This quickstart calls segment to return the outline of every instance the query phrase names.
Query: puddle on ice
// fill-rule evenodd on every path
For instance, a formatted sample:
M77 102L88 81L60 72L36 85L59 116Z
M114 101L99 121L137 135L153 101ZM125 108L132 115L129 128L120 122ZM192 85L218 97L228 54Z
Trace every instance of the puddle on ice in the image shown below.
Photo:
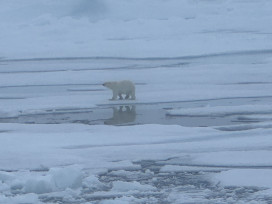
M110 104L104 105L100 105L96 108L88 109L84 110L75 108L70 110L65 108L65 111L60 110L50 111L40 114L21 115L13 118L0 118L0 123L16 123L39 124L50 124L73 123L77 123L93 125L127 125L150 124L172 124L190 127L228 126L255 123L271 120L272 117L255 117L251 115L244 115L238 114L214 116L170 116L166 114L167 110L178 108L192 108L210 106L228 106L250 104L263 104L271 101L272 97L260 97L256 98L252 97L253 98L233 98L217 99L193 101L187 101L156 103L152 103L129 105L114 105ZM259 113L254 113L255 115Z

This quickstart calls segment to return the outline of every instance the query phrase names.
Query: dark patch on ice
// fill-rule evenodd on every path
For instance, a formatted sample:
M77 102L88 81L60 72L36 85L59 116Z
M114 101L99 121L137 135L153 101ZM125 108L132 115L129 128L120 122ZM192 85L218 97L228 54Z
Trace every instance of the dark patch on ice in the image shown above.
M155 65L146 64L140 65L134 65L134 64L127 66L106 67L102 67L98 68L97 67L89 68L72 68L62 69L56 68L52 70L48 70L42 69L38 70L34 70L14 71L9 71L11 70L4 71L0 71L0 74L14 74L23 73L21 74L28 73L45 73L64 72L71 71L75 72L90 71L107 71L126 70L138 70L155 69L168 68L166 69L173 68L179 68L182 66L188 65L191 63L185 62L174 62L170 64L169 63L165 64Z
M216 30L206 30L201 33L235 33L233 34L242 33L253 33L257 34L260 32L256 30L246 30L230 29L220 29Z
M216 53L197 55L184 56L176 57L140 57L136 58L132 57L106 57L102 56L90 57L69 57L49 58L35 58L15 59L0 59L0 62L18 62L39 61L73 61L78 60L76 61L85 60L130 60L134 61L145 60L151 61L156 60L178 60L199 59L217 57L239 56L248 55L259 55L272 54L272 49L265 49L263 50L254 50L236 51L226 52Z
M45 84L47 85L43 84L27 85L14 85L0 86L0 89L5 89L16 88L16 90L18 90L28 88L36 88L57 87L63 87L67 90L71 89L71 87L87 87L92 86L90 87L97 86L102 86L102 83L91 83L87 84L81 83L83 84ZM21 97L0 97L0 99L24 99ZM146 85L146 83L134 83L137 85ZM98 90L107 90L105 89L95 89ZM92 88L91 90L93 90Z
M25 97L0 97L0 100L16 100L25 99ZM1 87L0 86L0 88L1 88Z
M244 82L230 83L225 83L221 85L258 85L261 84L259 85L266 84L272 84L272 82L253 82L255 81L251 82L253 81L247 81L249 82Z
M63 197L59 196L50 196L42 195L40 196L39 197L39 198L42 202L47 203L51 203L64 204L68 204L71 202L67 202ZM70 203L72 204L72 202Z
M269 128L270 129L272 128L272 124L265 124L257 125L259 124L256 124L252 125L246 125L232 126L220 127L216 127L215 129L223 131L242 131L254 129L260 128L265 129Z
M40 167L37 167L33 169L30 169L30 172L48 172L49 170L49 168L45 166L41 165Z
M212 169L216 168L221 169L272 169L272 165L239 165L214 165L202 164L198 164L180 163L177 164L170 162L171 165L175 165L183 167L196 167L200 169L202 172L201 168L211 168L210 172L211 171L215 171ZM159 162L159 164L167 164L167 162ZM206 171L208 170L203 170Z
M150 39L146 37L134 37L136 38L123 37L119 38L121 37L118 38L118 37L114 38L109 38L106 40L113 41L126 41L137 40L146 39Z
M8 130L0 130L0 134L3 133L11 132Z
M74 92L92 92L101 91L105 91L105 89L67 89L67 91Z
M249 34L265 35L271 35L272 33L270 32L261 32L257 30L247 30L231 29L221 29L217 30L205 30L200 33L219 33L234 34L246 34L251 33Z
M42 84L38 85L40 84L36 85L22 85L6 86L0 86L1 89L8 88L22 88L37 87L63 87L64 85L64 87L68 86L66 87L73 86L101 86L101 84L99 83L91 83L93 84L89 83L91 84L48 84L44 85Z

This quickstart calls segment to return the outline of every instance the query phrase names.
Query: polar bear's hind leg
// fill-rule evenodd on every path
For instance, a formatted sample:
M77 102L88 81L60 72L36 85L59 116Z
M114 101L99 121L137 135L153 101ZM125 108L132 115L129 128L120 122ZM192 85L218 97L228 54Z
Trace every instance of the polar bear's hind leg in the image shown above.
M130 94L128 93L127 92L125 99L129 99Z
M131 94L131 100L135 100L136 99L135 94L135 89L134 89Z
M118 95L120 100L123 100L122 94L120 92Z

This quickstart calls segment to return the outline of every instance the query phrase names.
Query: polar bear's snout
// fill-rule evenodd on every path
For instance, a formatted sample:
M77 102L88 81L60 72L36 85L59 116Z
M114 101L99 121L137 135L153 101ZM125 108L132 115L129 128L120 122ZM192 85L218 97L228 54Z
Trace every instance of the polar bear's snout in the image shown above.
M110 85L114 82L106 82L101 85L110 89L112 89L111 86L113 85Z

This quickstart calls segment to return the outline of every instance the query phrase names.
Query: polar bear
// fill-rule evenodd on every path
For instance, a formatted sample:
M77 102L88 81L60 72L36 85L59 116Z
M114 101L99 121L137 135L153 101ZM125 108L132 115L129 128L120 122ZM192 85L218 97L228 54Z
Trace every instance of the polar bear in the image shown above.
M119 97L119 99L123 100L122 94L126 94L125 99L135 100L136 99L135 94L135 88L134 83L128 80L124 80L122 81L114 81L106 82L102 85L112 90L113 94L113 96L111 100L116 100L117 98L118 95Z

